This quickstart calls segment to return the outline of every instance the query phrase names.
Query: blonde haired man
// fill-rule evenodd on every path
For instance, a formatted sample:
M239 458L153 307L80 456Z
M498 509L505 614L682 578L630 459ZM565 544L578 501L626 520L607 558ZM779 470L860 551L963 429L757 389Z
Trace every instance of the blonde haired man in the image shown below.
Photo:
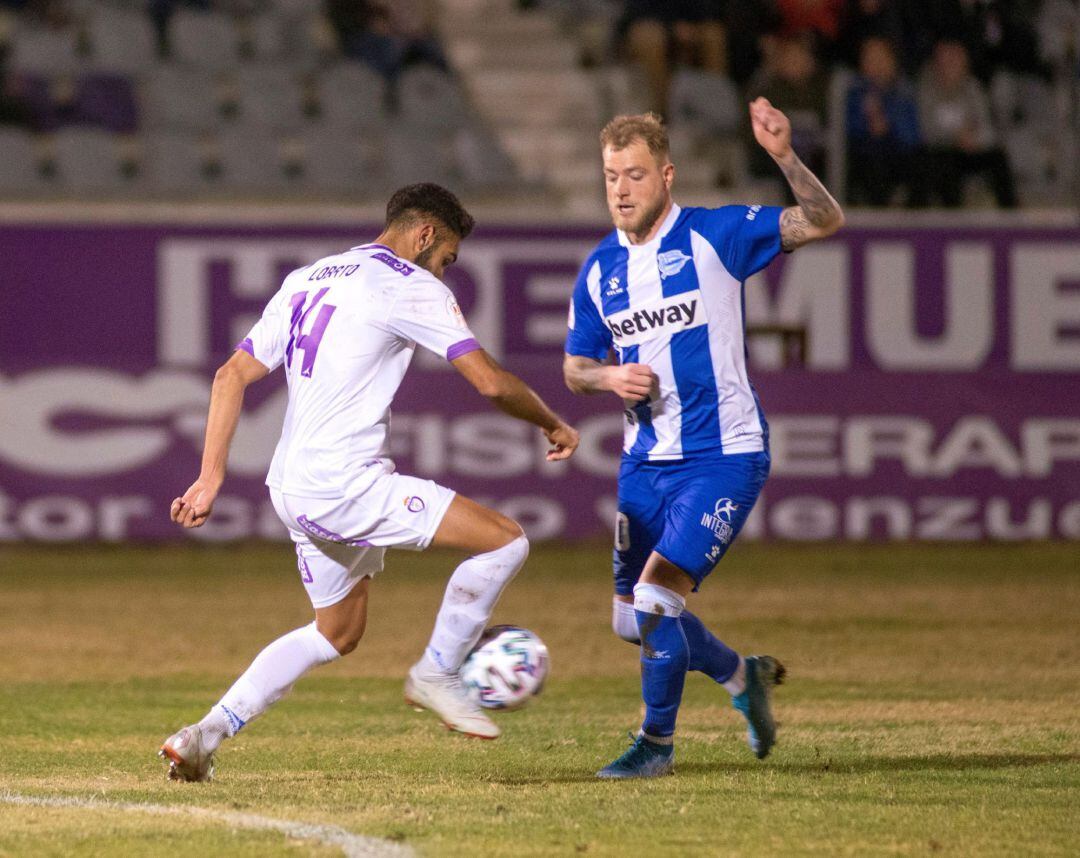
M624 402L625 428L614 558L613 628L621 638L640 644L645 721L632 748L597 774L602 778L652 777L673 772L675 722L687 669L703 671L732 693L734 706L747 717L750 748L763 759L776 741L769 692L784 676L783 666L771 656L742 657L713 636L684 606L739 533L762 488L769 470L768 427L745 367L743 282L778 255L837 232L845 220L838 204L792 151L790 123L785 115L760 97L749 106L755 139L778 164L799 203L794 207L728 206L717 209L679 208L670 195L675 176L665 126L655 114L616 117L603 129L601 140L607 203L615 228L595 249L581 270L571 304L563 374L570 389L578 394L613 393Z

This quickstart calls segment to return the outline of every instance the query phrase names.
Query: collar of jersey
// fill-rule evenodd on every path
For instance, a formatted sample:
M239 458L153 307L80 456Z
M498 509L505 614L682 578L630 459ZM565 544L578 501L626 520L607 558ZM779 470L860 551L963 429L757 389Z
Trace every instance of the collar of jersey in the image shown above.
M379 249L384 250L393 254L396 255L392 249L384 245L373 243L371 244L367 244L350 248L350 250L357 251Z
M616 230L619 242L624 247L641 249L650 247L662 240L672 229L679 215L681 210L678 205L673 203L670 211L657 234L647 242L639 245L631 243L625 232L621 230Z

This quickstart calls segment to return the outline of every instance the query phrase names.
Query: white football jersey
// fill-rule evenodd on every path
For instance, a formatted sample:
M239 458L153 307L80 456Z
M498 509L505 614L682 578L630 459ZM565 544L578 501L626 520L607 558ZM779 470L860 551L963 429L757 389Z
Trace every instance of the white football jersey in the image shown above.
M371 243L321 260L289 274L246 339L237 346L272 370L284 363L288 386L288 404L282 432L265 482L285 493L316 497L344 497L352 480L369 464L387 455L390 407L418 344L451 360L479 348L450 290L428 271L398 258L389 248Z

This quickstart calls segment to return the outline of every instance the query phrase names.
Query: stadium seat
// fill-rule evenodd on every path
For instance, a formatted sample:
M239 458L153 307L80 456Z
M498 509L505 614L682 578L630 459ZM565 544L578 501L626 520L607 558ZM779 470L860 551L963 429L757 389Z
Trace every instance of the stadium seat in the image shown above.
M726 76L694 69L680 69L673 78L669 98L672 125L683 122L693 124L702 131L712 134L728 134L737 132L744 120L741 100L733 82Z
M239 62L239 35L231 17L223 13L200 12L181 9L174 14L169 25L169 41L171 57L176 61L206 71L225 71L233 69Z
M400 126L391 129L384 139L384 149L385 175L393 185L398 186L420 182L434 182L452 187L460 181L460 174L456 167L452 143L444 135L417 135L413 129Z
M0 192L7 194L24 194L39 193L47 189L39 167L39 159L34 135L27 131L13 128L0 127Z
M216 141L221 172L221 185L229 190L247 193L264 194L279 192L287 188L288 182L284 169L280 142L272 135L255 136L242 133L226 133L219 136Z
M340 62L321 75L318 86L320 111L323 124L336 132L355 131L380 127L386 122L387 116L385 105L386 88L383 79L375 72L356 62Z
M220 125L223 120L217 83L213 76L205 71L180 67L174 64L163 64L153 68L143 84L141 103L142 113L150 127L165 128L178 131L193 132L212 130Z
M73 110L73 121L79 124L100 127L122 135L134 133L138 124L138 107L132 82L123 75L99 74L82 75L76 83Z
M210 167L211 161L206 143L198 137L190 134L158 133L144 137L141 164L142 184L151 194L174 195L195 195L212 190L220 184Z
M357 135L343 134L329 134L315 128L306 132L300 140L302 148L302 184L305 189L326 195L345 196L381 189L387 185L379 163L378 140L366 140Z
M240 67L236 79L236 93L240 121L243 125L280 130L293 130L300 127L305 121L302 89L296 76L289 67L277 63Z
M72 27L19 26L11 42L10 69L17 73L52 77L76 73L83 63L77 54L77 31Z
M474 189L492 189L506 187L517 182L518 177L512 160L500 147L492 135L479 126L470 126L459 130L454 138L454 153L457 166L465 183Z
M124 183L117 141L114 135L105 130L93 128L65 128L56 132L53 138L53 148L55 160L55 180L58 187L66 191L82 193L93 192L114 192L121 189Z
M91 46L91 65L96 70L132 74L142 73L156 62L157 50L156 37L152 23L146 13L126 12L103 5L93 11L87 28Z
M438 69L426 66L417 66L406 70L401 76L398 85L399 116L402 122L414 129L445 129L458 128L466 124L468 108L459 88L453 78Z

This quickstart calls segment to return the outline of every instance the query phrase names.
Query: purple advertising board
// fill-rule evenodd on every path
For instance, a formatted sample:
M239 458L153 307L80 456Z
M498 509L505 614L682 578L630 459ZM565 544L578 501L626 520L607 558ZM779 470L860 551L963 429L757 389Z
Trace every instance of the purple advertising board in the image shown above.
M766 337L751 340L752 375L771 425L772 476L744 534L750 538L880 540L1080 539L1080 234L1074 228L962 228L948 230L849 228L838 238L779 259L745 287L748 323L805 328L807 347L801 366L784 368L778 344ZM39 541L283 538L262 482L280 429L285 393L280 372L250 389L230 462L230 473L212 520L199 531L182 532L168 522L167 506L196 476L211 378L290 269L374 236L376 228L226 226L52 225L0 225L0 541ZM577 269L603 230L506 228L478 232L446 277L481 343L580 427L582 446L570 463L547 464L540 434L494 410L440 359L419 353L394 405L392 454L400 471L434 479L519 518L535 539L584 538L611 532L623 410L613 397L572 397L562 384L561 364L568 298Z

